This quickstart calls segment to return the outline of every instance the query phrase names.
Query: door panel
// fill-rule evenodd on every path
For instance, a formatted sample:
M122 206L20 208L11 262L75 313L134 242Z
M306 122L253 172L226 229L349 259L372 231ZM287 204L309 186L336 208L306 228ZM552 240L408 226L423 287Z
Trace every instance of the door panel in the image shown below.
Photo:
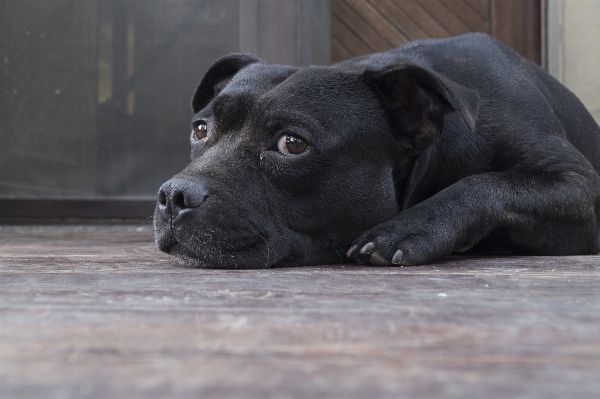
M408 41L429 38L444 38L472 32L484 32L498 38L526 57L539 64L541 52L540 0L332 0L332 59L336 62L356 56L400 46Z

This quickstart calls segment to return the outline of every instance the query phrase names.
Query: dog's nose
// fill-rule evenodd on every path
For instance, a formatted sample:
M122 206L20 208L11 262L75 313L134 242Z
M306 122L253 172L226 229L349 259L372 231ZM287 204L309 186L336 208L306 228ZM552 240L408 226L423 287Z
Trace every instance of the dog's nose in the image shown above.
M202 184L179 178L173 178L162 185L158 194L158 204L162 211L171 214L171 217L175 217L187 210L198 208L206 199L209 196L207 191Z

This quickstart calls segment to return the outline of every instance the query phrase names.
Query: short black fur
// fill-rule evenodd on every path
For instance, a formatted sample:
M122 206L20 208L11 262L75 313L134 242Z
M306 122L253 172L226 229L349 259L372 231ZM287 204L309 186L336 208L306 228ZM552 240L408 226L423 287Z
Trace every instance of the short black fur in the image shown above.
M207 138L198 141L191 134L192 164L161 187L154 219L157 246L193 267L250 268L354 262L381 265L415 265L433 262L453 253L485 248L503 249L517 253L555 255L599 253L600 169L600 129L580 101L547 73L496 40L482 34L470 34L450 39L417 41L387 52L364 56L327 67L296 67L266 64L250 55L232 54L217 61L204 76L193 98L194 122L207 124ZM309 144L305 152L293 155L280 152L289 134Z

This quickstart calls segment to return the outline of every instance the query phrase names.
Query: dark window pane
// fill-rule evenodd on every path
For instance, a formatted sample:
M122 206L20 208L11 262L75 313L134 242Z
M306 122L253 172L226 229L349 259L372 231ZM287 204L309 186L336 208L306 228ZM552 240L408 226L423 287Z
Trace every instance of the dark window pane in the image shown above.
M204 71L219 57L230 52L249 51L270 61L301 64L329 62L329 1L305 0L0 0L0 198L153 198L161 183L188 164L188 123L191 116L190 98Z

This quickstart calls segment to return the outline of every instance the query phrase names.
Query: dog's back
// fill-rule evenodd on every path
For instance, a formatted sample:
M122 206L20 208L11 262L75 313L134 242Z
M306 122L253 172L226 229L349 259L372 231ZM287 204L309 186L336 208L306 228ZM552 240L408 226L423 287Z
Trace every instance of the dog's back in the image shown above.
M420 64L478 92L481 104L477 124L477 133L499 135L512 139L520 137L526 141L529 134L539 137L539 135L558 134L565 136L587 159L596 171L600 173L600 128L586 108L575 95L540 67L520 55L498 40L482 33L472 33L448 39L431 39L412 42L393 50L360 57L337 64L340 68L349 69L377 68L392 64L407 63ZM493 132L501 126L504 130L511 127L520 134ZM526 126L535 126L538 131L523 133Z

